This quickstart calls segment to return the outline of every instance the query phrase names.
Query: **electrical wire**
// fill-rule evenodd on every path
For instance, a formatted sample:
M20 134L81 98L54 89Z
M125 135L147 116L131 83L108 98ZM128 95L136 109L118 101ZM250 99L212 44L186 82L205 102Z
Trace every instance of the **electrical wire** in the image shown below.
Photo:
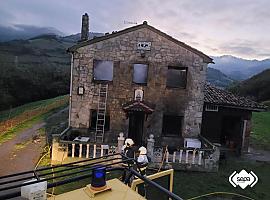
M228 192L211 192L213 193L209 193L194 197L187 199L188 200L193 200L208 196L219 194L224 194L231 195L235 196L242 197L249 200L256 200L254 199L240 194Z

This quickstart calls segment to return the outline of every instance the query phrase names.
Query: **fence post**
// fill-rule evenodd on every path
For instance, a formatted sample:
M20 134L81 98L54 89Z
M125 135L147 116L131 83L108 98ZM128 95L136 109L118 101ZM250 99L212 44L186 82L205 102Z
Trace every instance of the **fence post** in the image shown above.
M189 152L193 150L186 150L186 163L187 165L188 161Z
M199 154L198 165L201 165L202 163L202 155L203 151L199 151Z
M75 150L75 145L76 144L72 143L72 158L74 158Z
M194 149L193 151L192 164L195 164L195 162L196 150Z
M94 158L96 158L96 144L94 144L93 157Z
M59 143L60 137L61 136L57 134L53 134L52 137L53 137L52 144L52 154L51 158L52 162L62 162L66 157L67 159L68 153L68 147L66 146L64 146Z
M179 156L179 163L183 162L182 161L183 150L181 148Z
M101 155L100 156L102 157L104 153L103 145L101 145Z
M119 135L118 139L118 143L117 150L118 148L118 153L121 153L123 145L124 145L124 140L125 140L123 132L120 132Z
M175 162L176 154L176 152L174 152L173 155L173 164Z
M149 139L147 139L147 154L152 160L153 158L154 152L153 154L154 150L154 145L155 143L154 136L155 135L151 134L149 135Z
M82 144L79 144L79 158L83 157L82 156Z
M166 151L166 163L170 162L169 161L169 153L170 152Z
M89 144L87 144L86 147L86 158L89 158Z
M56 134L52 135L52 155L51 160L54 161L58 161L58 156L59 140L59 135L54 135Z

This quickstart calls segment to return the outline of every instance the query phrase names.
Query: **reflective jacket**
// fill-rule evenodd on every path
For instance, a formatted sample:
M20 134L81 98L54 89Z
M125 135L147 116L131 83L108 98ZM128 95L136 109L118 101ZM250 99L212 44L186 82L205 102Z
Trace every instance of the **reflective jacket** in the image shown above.
M149 162L147 156L148 155L139 155L138 159L137 157L137 162L138 166L141 170L145 170Z

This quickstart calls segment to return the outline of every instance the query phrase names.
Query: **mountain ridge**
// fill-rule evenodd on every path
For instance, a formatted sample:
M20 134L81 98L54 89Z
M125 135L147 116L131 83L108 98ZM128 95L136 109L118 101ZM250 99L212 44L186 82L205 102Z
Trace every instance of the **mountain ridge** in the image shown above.
M244 80L249 78L256 74L257 74L261 72L266 69L270 69L270 59L257 60L255 59L251 60L240 58L230 55L224 55L222 56L212 56L214 59L215 64L210 64L209 66L211 67L219 70L228 76L236 80Z

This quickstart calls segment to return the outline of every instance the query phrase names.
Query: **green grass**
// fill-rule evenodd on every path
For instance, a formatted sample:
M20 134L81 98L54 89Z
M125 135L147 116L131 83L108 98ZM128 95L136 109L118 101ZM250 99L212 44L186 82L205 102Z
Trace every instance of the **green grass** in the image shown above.
M0 135L0 144L1 144L15 137L17 133L18 133L28 128L30 128L37 123L47 119L49 116L58 111L66 107L68 102L67 102L58 107L54 108L51 109L46 112L32 117L26 121L12 127L5 132L1 134ZM44 107L48 106L58 100L61 100L67 97L65 96L59 96L61 97L51 98L53 99L44 100L27 104L16 108L14 108L13 112L6 111L2 112L1 115L0 115L2 120L10 118L13 117L19 116L19 115L24 113L24 112L33 110L37 108ZM43 131L44 133L44 130L40 130L41 132ZM2 114L2 113L3 113L3 117Z
M62 96L61 96L54 98L43 100L33 102L26 104L23 105L18 107L3 111L0 111L0 122L16 116L23 113L24 112L29 110L33 110L40 107L44 107L47 106L52 103L58 100L60 100L66 97L66 95Z
M253 112L252 120L253 126L253 133L251 134L252 142L252 143L265 149L270 149L270 112Z
M191 198L197 196L208 193L217 192L229 192L241 194L258 200L270 199L269 187L270 173L270 163L260 163L250 162L239 159L233 159L227 161L227 163L220 166L219 172L215 173L189 172L185 172L181 171L175 172L174 179L174 193L185 199ZM235 171L240 172L243 168L249 172L251 170L258 176L259 180L257 184L252 188L248 187L244 190L239 187L235 188L229 183L228 179L231 174ZM218 195L218 197L226 197L228 198L233 196L227 195ZM198 200L210 199L209 198L202 198L198 198ZM234 198L237 199L244 199L242 198Z
M41 116L34 117L31 119L23 123L13 127L14 128L9 129L5 134L1 134L0 137L0 144L1 144L9 140L10 140L16 136L16 134L28 128L30 128L35 124L39 122L44 119L46 115L39 115Z

